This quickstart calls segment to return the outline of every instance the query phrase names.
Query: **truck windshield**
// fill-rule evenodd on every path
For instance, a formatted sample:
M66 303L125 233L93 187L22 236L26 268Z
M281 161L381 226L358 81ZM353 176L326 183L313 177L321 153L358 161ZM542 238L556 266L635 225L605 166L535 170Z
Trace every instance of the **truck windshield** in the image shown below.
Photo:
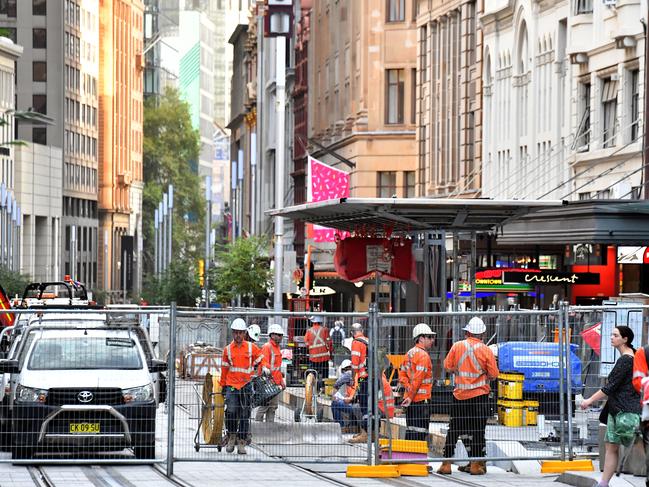
M138 349L134 340L126 337L85 337L43 338L35 342L28 364L28 368L34 370L105 369L139 369L143 367Z

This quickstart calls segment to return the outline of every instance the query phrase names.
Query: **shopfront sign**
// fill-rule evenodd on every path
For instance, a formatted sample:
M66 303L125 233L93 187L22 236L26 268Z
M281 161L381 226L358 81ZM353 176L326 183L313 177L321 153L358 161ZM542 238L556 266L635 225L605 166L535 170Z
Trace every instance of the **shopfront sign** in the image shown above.
M503 282L508 284L519 283L523 283L535 286L538 285L585 284L600 284L600 275L596 273L570 272L565 272L542 270L529 270L525 272L503 272Z
M645 264L649 263L649 248L644 246L621 246L617 248L617 263L622 264Z
M494 269L488 269L476 272L475 279L476 289L484 291L509 292L525 292L533 290L533 287L524 283L506 284L503 279L503 275L506 269L499 268ZM512 272L516 272L520 270L512 268Z

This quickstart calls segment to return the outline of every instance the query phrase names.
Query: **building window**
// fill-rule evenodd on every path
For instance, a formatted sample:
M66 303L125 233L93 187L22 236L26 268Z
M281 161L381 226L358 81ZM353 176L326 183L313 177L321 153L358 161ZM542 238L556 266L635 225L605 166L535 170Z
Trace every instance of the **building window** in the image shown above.
M589 192L581 192L578 194L579 200L590 200L591 198L591 193Z
M46 145L47 145L47 139L46 135L47 129L44 127L33 127L32 130L32 142L37 144Z
M378 197L383 198L389 198L396 194L396 171L381 171L377 173L377 189Z
M403 22L405 19L405 0L386 0L387 4L386 6L387 12L387 22Z
M33 12L32 10L33 15L46 15L46 0L33 0Z
M43 114L47 114L47 95L32 95L32 109L37 112Z
M574 0L575 10L575 15L588 14L593 12L592 0Z
M618 82L610 78L602 79L602 111L603 121L602 146L605 148L613 147L615 144L617 107L617 100Z
M578 152L583 152L589 150L591 124L590 123L590 115L591 107L590 103L591 89L591 84L589 83L580 83L580 104L581 110L579 126L577 132L575 148Z
M631 141L634 141L638 139L640 134L639 130L640 114L640 108L639 103L640 99L639 86L639 70L637 69L630 72L631 101L630 113L631 117Z
M415 171L404 171L404 197L409 198L415 198Z
M47 62L34 61L33 64L33 81L43 82L47 81Z
M16 8L17 0L0 0L0 14L6 15L7 17L14 18L16 17ZM14 40L15 43L15 37Z
M386 124L402 124L404 120L404 69L390 69L386 71Z
M33 48L45 49L47 46L46 36L47 30L39 28L33 28Z

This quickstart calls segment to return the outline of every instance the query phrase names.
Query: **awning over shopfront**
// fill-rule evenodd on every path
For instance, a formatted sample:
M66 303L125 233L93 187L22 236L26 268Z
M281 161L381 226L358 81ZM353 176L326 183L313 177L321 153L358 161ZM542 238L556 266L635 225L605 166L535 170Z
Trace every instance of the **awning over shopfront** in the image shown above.
M560 212L565 203L557 200L530 201L477 199L385 198L340 198L321 202L309 203L267 212L272 216L278 215L328 227L352 232L364 226L374 228L380 232L383 228L389 228L395 232L413 232L431 230L464 231L488 232L512 220L542 209L555 209Z
M575 244L579 243L633 245L646 245L649 240L649 201L625 200L591 200L573 202L561 208L545 208L507 223L497 237L498 243L507 245L536 244Z

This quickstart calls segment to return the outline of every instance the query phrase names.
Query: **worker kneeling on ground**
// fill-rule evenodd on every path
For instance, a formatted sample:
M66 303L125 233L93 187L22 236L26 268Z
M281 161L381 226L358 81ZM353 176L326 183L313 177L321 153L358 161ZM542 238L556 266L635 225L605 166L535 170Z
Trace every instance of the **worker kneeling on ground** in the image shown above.
M433 345L435 334L426 323L418 323L413 330L413 339L416 345L408 351L399 371L399 381L404 388L403 400L401 404L406 410L406 439L424 441L428 438L430 417L430 405L432 386L432 363L429 352Z
M480 317L473 317L464 328L466 339L453 344L444 361L444 366L447 371L455 375L455 387L449 429L447 433L444 450L444 457L449 458L453 456L458 437L463 436L463 442L470 457L484 457L486 452L485 431L487 420L489 416L489 396L490 390L489 381L497 378L499 373L493 352L482 340L487 328ZM459 467L460 471L476 475L486 474L486 461L471 461L467 466ZM443 474L451 474L451 461L444 461L436 473Z
M261 365L264 374L270 374L270 370L259 347L253 343L244 339L248 331L245 321L238 317L231 324L233 339L231 343L225 347L222 357L220 383L225 395L225 421L228 434L226 452L233 453L236 444L238 454L246 454L246 438L250 429L251 404L252 388L250 383L255 374L256 369Z
M277 324L271 324L268 328L269 341L262 346L261 351L264 357L264 361L268 364L273 382L278 385L284 390L286 386L281 370L282 359L280 346L284 333L282 326ZM274 422L276 410L278 410L280 394L277 394L264 405L261 406L257 409L255 417L256 421L263 421L265 416L266 422Z
M341 362L340 369L341 374L334 385L335 392L332 399L332 413L334 420L340 424L342 433L358 433L358 421L355 414L353 404L355 393L355 386L352 374L352 363L348 358ZM345 416L347 416L347 420L345 423Z

